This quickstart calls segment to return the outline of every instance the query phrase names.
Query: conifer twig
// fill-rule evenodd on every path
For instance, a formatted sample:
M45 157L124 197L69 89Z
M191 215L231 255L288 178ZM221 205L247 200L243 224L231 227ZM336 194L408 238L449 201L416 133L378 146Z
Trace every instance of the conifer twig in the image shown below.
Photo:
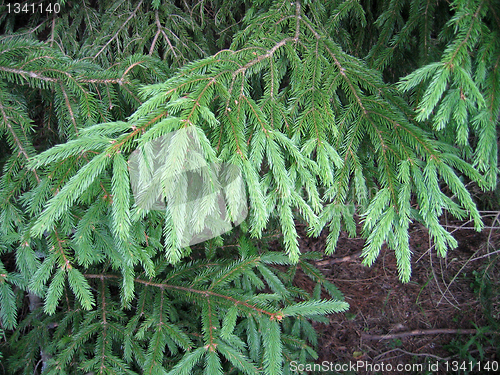
M96 59L107 47L113 40L117 38L120 32L128 23L135 15L138 10L142 4L144 0L141 0L138 4L137 6L127 19L120 27L110 40L109 38L107 42L101 49L93 58Z
M203 296L209 300L210 296L221 298L232 302L236 305L241 305L245 307L260 313L270 316L271 319L279 319L280 315L280 312L273 312L262 309L243 301L241 301L230 296L225 295L208 290L203 290L177 285L162 283L157 283L136 278L135 277L134 281L140 284L156 287L162 289L170 289L183 291L185 292L198 294ZM120 277L116 275L104 274L84 274L85 277L91 279L119 279Z

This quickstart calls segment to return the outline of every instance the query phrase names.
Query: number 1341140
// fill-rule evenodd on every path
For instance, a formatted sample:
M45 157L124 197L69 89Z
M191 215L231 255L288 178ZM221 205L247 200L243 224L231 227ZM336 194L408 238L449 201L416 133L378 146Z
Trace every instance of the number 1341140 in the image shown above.
M49 3L45 4L43 3L10 3L6 5L8 13L13 13L18 14L22 13L26 14L43 13L59 13L61 9L60 3Z
M496 373L499 369L499 361L480 361L476 363L471 361L468 362L464 361L445 361L444 364L446 372L457 372L461 370L464 371L469 371L476 370L486 372L492 372Z

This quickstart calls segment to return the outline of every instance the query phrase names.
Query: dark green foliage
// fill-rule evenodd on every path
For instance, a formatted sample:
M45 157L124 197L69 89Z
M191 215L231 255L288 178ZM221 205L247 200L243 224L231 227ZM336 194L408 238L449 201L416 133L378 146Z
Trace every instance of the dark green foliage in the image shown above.
M286 361L313 361L316 336L310 320L348 308L340 293L310 262L322 254L299 252L296 221L305 222L311 236L329 230L326 253L333 253L341 230L356 234L355 216L361 217L366 244L363 254L366 265L374 263L384 243L396 253L400 278L406 283L411 276L410 222L425 224L440 256L457 243L438 220L444 211L473 221L478 231L483 225L469 188L493 189L497 184L497 128L500 110L500 4L486 0L424 1L246 1L61 1L61 13L8 13L6 3L0 1L0 166L0 334L8 339L0 345L7 373L32 374L157 374L284 373ZM149 211L135 204L127 161L134 150L147 150L148 143L175 130L193 127L206 163L230 163L240 167L248 196L249 217L230 233L190 247L182 247L175 229L175 210ZM181 168L188 152L186 138L176 137L169 157ZM317 285L311 294L297 287L292 281L299 268ZM279 232L285 253L268 250L267 241ZM207 215L202 203L197 214Z

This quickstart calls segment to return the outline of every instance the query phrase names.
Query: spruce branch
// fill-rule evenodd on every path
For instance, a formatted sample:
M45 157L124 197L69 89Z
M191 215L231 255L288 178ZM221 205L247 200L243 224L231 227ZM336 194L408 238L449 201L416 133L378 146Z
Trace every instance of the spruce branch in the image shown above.
M143 2L143 0L141 0L133 11L127 19L123 23L118 29L111 39L109 39L101 49L94 55L93 59L96 59L108 46L111 43L117 38L122 29L124 29L127 25L130 20L133 19Z
M134 282L148 286L157 287L157 288L184 292L190 294L196 294L207 300L211 297L226 301L234 305L240 306L249 311L266 315L270 318L276 319L276 317L281 316L279 312L275 312L260 308L247 302L237 299L233 297L212 291L193 288L163 283L158 283L146 280L139 279L135 278ZM105 274L85 274L84 277L91 279L116 279L120 276Z
M215 374L230 372L280 374L286 361L318 357L310 345L318 343L313 326L305 317L315 318L347 308L338 289L311 263L322 255L314 252L300 253L296 223L303 222L309 235L317 235L329 227L326 252L333 253L342 230L357 236L356 218L361 217L364 264L373 264L384 244L394 250L400 279L406 283L411 277L410 223L417 221L426 226L440 256L457 243L439 219L445 213L474 221L476 230L483 228L471 186L489 189L497 182L497 128L500 110L499 6L488 0L456 0L436 6L432 1L382 2L367 10L356 1L313 2L263 1L257 5L224 0L198 3L165 1L103 2L99 0L64 6L58 15L36 14L28 19L6 14L0 16L0 129L6 145L0 158L0 254L15 261L0 265L0 317L9 347L4 354L13 373L45 372ZM152 143L173 132L179 132L165 170L176 173L195 159L210 164L231 164L239 169L248 199L232 183L226 187L228 217L237 218L240 208L248 205L248 217L238 227L201 245L181 247L183 233L202 227L204 217L216 209L210 196L200 198L189 225L176 226L183 218L182 210L140 208L131 185L130 161L132 152L153 153ZM158 197L157 186L172 193L184 186L164 172L143 193L144 198ZM293 278L299 268L316 284L310 293L293 285ZM271 238L283 243L283 252L267 252ZM185 141L190 137L197 138L196 159ZM40 307L21 308L27 300L40 300ZM202 176L215 187L211 171ZM321 300L324 291L333 299Z

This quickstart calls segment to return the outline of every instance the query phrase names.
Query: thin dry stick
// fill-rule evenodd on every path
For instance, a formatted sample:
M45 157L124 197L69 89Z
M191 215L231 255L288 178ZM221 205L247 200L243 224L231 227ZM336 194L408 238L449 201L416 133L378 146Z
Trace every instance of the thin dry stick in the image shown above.
M429 251L430 263L430 267L437 286L439 290L442 295L446 300L451 305L459 310L460 310L460 308L452 303L446 296L443 292L441 288L437 277L434 270L432 259L432 251ZM429 243L431 243L430 233L429 236Z
M468 221L464 223L459 227L454 227L456 228L449 233L451 234L455 233L454 232L464 228L466 225L472 222L472 220L468 220ZM429 252L436 246L434 245L433 245L429 247L429 249L424 252L416 261L417 264L428 252ZM430 236L429 234L429 244L431 243Z
M458 276L467 265L470 261L481 259L485 257L488 257L495 253L500 252L500 250L496 251L493 253L489 253L485 255L475 258L473 257L481 250L479 249L474 252L474 253L465 263L456 274L447 286L444 292L445 293L448 292L451 285L456 279ZM489 243L492 232L493 229L498 229L498 227L495 227L494 224L498 219L500 214L500 212L498 212L493 222L491 227L484 228L486 229L490 228L490 232L488 238L488 245ZM466 224L470 222L469 220L467 223L465 223L459 227L454 227L456 228L452 233L456 230L461 229L473 229L475 228L464 227ZM439 301L438 300L438 305L439 305L444 297L444 293Z
M451 334L476 334L478 330L474 329L432 329L422 330L419 329L415 330L397 333L381 335L372 335L364 333L361 334L361 338L368 340L384 340L402 338L410 336L428 335ZM496 332L485 332L491 334L499 334Z
M323 260L315 262L316 265L319 266L334 264L339 263L357 261L363 252L361 251L358 252L352 255L330 259Z
M491 228L490 231L488 235L487 246L487 251L489 251L489 246L491 242L491 238L493 231ZM499 217L500 215L500 210L496 215L491 225L494 226L495 222L499 222L500 223Z
M443 262L447 263L445 258L439 258L440 272L441 280L443 284L446 288L442 295L441 299L438 301L437 306L439 306L446 293L448 292L453 280L449 283L447 284L446 280L445 279L445 271L443 268ZM453 294L453 293L449 292L450 295L457 304L457 306L460 305L458 301Z
M386 355L391 353L394 352L401 352L401 353L413 356L419 356L427 358L428 357L434 358L438 360L448 360L452 358L452 357L443 358L429 353L417 353L409 352L399 348L395 348L385 352L378 355L374 358L374 362L376 362L382 358ZM385 360L388 360L392 358L390 358L385 358Z
M449 284L448 284L443 294L438 283L438 287L442 295L441 299L438 302L438 306L440 303L444 297L450 304L452 303L446 298L445 293L448 292L451 285L463 269L469 262L485 258L500 252L499 250L474 258L473 258L479 250L474 253L472 257L468 259ZM499 216L500 216L500 212L496 211L479 211L483 214L493 214L496 213L495 219L494 219L491 227L484 227L484 229L490 229L488 240L489 245L493 229L500 229L500 227L493 226L496 220L500 223ZM469 229L473 229L475 228L466 227L464 226L471 222L471 219L459 226L455 226L445 225L445 227L450 228L454 228L451 234L458 230ZM432 245L428 250L417 259L417 264L420 259L433 249L434 245ZM433 275L437 283L437 278L433 270ZM432 266L432 255L431 257L431 268ZM485 215L483 216L489 216Z
M499 250L489 253L486 254L472 259L470 260L471 262L474 261L479 260L484 258L489 257L495 254L500 253L500 250Z
M473 227L464 227L463 225L459 226L451 225L443 225L444 228L452 229L467 230L472 230L476 231L477 230ZM483 229L488 229L492 230L496 229L500 229L500 226L484 226Z
M481 249L479 249L474 252L474 253L464 264L455 275L447 286L444 292L445 293L447 293L452 284L456 279L462 271L473 258L480 250ZM439 305L444 297L444 295L442 295L442 296L438 302L438 306Z

